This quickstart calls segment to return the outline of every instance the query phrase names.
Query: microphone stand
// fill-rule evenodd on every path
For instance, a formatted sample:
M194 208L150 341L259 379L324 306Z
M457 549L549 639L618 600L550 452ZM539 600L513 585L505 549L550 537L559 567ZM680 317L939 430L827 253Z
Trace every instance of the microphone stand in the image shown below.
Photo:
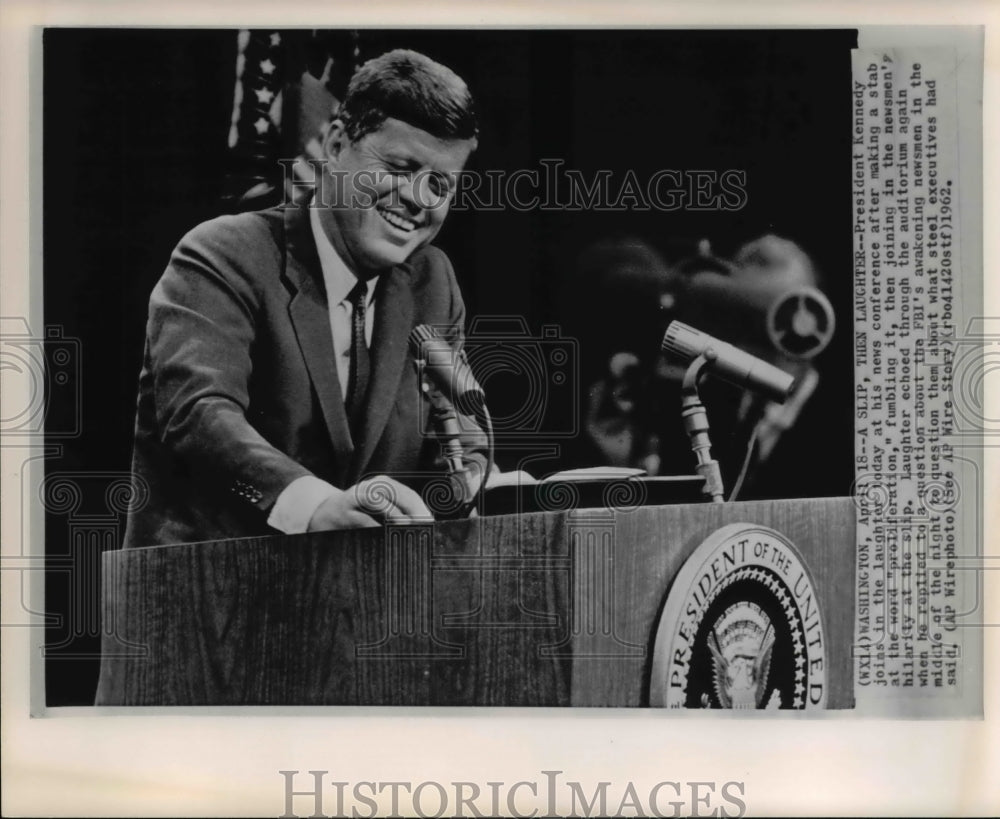
M461 431L456 411L453 405L425 374L423 367L420 367L421 377L421 389L430 402L430 418L439 439L456 494L461 500L463 510L467 509L474 499L469 497L469 488L470 484L469 471L464 462L462 446L460 440Z
M714 358L714 353L710 349L695 358L686 370L682 383L682 418L697 461L696 471L706 479L703 491L715 503L724 503L724 488L719 463L711 457L711 444L708 433L709 425L707 413L698 393L698 386L703 370Z

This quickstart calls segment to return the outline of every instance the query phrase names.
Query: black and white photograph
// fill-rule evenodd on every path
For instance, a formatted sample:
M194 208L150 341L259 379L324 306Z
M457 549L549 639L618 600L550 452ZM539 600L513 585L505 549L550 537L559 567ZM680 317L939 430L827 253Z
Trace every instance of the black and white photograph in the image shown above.
M262 740L277 766L249 765L259 784L233 796L232 815L751 815L756 811L824 813L823 800L773 790L780 767L734 765L732 755L767 737L819 753L827 731L897 721L897 730L988 717L991 446L1000 429L986 405L1000 325L984 299L983 27L880 30L870 25L464 24L306 24L249 18L229 25L44 23L30 27L24 302L2 312L5 664L18 637L24 706L34 724L95 733L141 724L173 754ZM574 767L591 741L620 721L649 753L676 730L698 753L673 748L662 771L650 755L631 770ZM505 765L488 774L488 754L433 766L451 729L457 739L495 732ZM159 810L198 815L197 799L168 775ZM900 763L873 815L906 809ZM965 809L948 793L939 810L981 814L991 797L977 780ZM90 785L97 805L117 813L117 798ZM221 779L202 805L219 816ZM723 765L704 749L735 742ZM123 763L140 779L145 750ZM567 756L539 749L559 734Z
M748 501L759 524L776 514L823 557L804 580L827 621L825 639L847 659L853 601L833 591L850 583L854 540L831 537L851 524L851 503L782 501L849 497L853 480L852 223L849 204L851 31L701 31L53 30L45 31L45 315L79 346L76 368L47 420L80 429L45 466L46 552L72 568L47 579L49 611L60 615L46 642L46 705L200 705L648 705L655 622L682 551L746 512L674 520L666 505ZM796 673L793 640L806 641L810 613L777 619L764 582L749 581L746 612L724 594L687 704L724 709L742 696L777 708L804 707L809 675ZM613 601L573 587L570 570L593 555L610 571L585 580L612 584ZM115 626L101 622L97 589L80 586L113 548L103 591ZM611 627L588 628L578 607L618 605ZM821 675L814 694L830 707L851 707L848 679L828 702ZM741 657L771 665L735 682ZM620 524L575 513L612 506ZM573 653L611 655L572 669ZM576 554L576 538L613 538ZM70 614L92 611L91 634ZM332 646L325 658L306 649L314 641ZM355 535L300 536L368 528Z

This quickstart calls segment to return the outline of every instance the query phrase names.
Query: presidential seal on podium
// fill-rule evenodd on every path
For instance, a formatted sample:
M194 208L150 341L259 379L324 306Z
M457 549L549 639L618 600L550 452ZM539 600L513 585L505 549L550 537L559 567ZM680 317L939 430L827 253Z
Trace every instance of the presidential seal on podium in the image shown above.
M656 634L650 685L650 704L655 707L725 709L821 709L826 707L826 651L822 613L812 577L797 548L778 531L757 525L736 523L715 531L692 553L670 587Z

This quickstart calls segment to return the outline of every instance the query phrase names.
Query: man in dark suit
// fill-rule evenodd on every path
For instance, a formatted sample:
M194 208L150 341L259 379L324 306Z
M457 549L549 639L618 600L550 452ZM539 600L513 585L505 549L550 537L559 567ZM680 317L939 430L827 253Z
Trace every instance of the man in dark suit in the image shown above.
M133 464L139 494L127 524L126 547L376 525L379 520L402 522L430 516L419 495L388 473L417 473L436 467L440 446L427 432L427 412L407 346L409 332L418 324L436 325L460 343L465 309L449 260L430 244L446 217L457 177L476 145L477 130L471 97L463 81L448 69L414 52L395 51L364 64L353 78L341 109L324 138L325 163L310 203L216 219L196 227L181 241L151 296L144 362L140 380Z

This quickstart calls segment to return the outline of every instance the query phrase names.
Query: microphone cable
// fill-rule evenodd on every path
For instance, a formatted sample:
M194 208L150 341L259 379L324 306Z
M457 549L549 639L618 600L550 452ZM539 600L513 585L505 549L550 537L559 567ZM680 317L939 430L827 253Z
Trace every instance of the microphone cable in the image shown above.
M487 438L487 459L485 472L473 500L470 502L470 506L474 504L479 513L483 515L483 501L487 483L493 471L495 464L495 446L493 422L485 401L476 414L476 421L482 425Z
M758 433L760 427L759 423L755 425L748 441L746 453L740 472L726 502L734 502L737 498L748 472L757 443Z

